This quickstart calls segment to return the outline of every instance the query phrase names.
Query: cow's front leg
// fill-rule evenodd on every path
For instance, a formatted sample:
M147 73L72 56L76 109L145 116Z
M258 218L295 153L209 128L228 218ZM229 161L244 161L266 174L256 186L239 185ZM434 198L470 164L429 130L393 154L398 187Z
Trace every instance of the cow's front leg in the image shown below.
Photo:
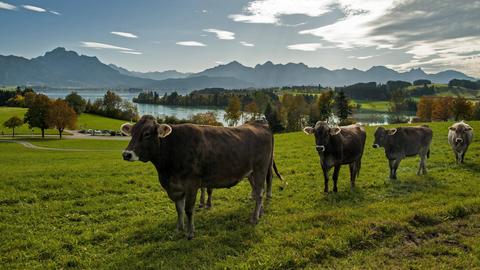
M402 159L400 158L399 158L395 160L393 167L393 176L394 178L392 179L397 179L397 170Z
M187 217L187 239L190 240L194 237L194 230L195 232L194 225L194 218L193 216L195 207L196 197L198 191L199 190L195 189L194 190L190 190L186 192L185 199L185 213Z
M207 191L208 197L206 205L206 209L208 209L212 207L212 197L213 189L211 188L207 188ZM203 194L203 191L202 192Z
M177 225L176 227L177 231L183 231L184 229L184 220L185 202L185 198L183 198L176 201L175 202L176 209L177 213Z
M340 165L338 165L334 167L333 177L332 175L332 177L334 186L333 188L333 192L337 192L338 191L337 186L338 176L339 178Z
M324 192L327 193L329 192L328 181L329 183L329 178L328 174L330 169L325 163L322 163L322 168L324 179Z
M200 202L199 203L199 208L203 208L205 205L205 188L203 188L199 189L201 190Z
M396 177L394 173L394 169L395 159L389 159L390 177L389 175L390 180L391 179L396 179Z

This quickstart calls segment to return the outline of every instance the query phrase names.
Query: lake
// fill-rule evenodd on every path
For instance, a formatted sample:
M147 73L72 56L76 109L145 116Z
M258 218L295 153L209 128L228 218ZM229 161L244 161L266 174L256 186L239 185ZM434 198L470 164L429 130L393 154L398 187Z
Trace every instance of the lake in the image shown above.
M197 113L214 112L217 114L217 120L225 125L228 125L224 120L224 115L225 113L224 108L210 107L192 107L170 106L154 104L136 104L139 114L142 115L149 114L157 117L174 116L180 119L185 119ZM388 114L384 113L375 113L370 112L366 113L357 113L352 116L359 122L364 124L379 125L388 124ZM89 89L87 90L78 90L77 93L87 100L89 99L92 101L103 97L107 91L107 89ZM52 98L63 98L69 94L72 90L48 89L42 89L37 92L42 93ZM136 98L141 91L135 90L120 90L114 92L124 99L130 101L132 101L135 96ZM409 117L414 116L413 113L406 116Z

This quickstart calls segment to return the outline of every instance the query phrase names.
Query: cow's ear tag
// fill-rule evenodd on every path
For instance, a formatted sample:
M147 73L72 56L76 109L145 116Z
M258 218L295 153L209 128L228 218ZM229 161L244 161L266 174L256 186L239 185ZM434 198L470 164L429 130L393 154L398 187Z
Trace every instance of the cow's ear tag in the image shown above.
M398 129L395 128L388 130L388 134L391 135L392 135L396 134L397 130Z
M164 138L168 136L172 131L172 127L169 125L165 124L160 124L157 128L158 132L158 136L161 138Z
M123 134L127 136L131 135L131 132L133 125L129 123L126 123L122 125L120 129Z
M310 135L314 133L314 128L312 127L305 127L303 130L304 133L308 135Z
M336 126L338 127L334 127L330 129L330 134L333 135L338 135L341 131L340 127Z

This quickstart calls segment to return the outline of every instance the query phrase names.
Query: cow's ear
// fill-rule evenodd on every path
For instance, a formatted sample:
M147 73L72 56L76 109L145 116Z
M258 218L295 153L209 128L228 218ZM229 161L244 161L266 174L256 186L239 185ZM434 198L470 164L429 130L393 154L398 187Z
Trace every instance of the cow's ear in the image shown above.
M452 126L448 128L450 129L448 130L455 131L456 131L456 128Z
M391 136L395 134L396 134L397 130L397 128L392 128L394 129L389 129L388 131L388 135L392 135Z
M168 136L172 131L172 127L170 125L164 124L159 124L157 127L158 135L160 138L164 138Z
M131 132L133 125L129 123L126 123L122 125L120 129L123 134L127 136L131 135Z
M308 135L310 135L314 133L314 128L312 127L305 127L303 130L304 133Z
M337 126L336 127L330 128L330 135L337 135L341 132L341 128Z
M473 128L469 126L467 126L466 129L466 131L470 131L474 129Z

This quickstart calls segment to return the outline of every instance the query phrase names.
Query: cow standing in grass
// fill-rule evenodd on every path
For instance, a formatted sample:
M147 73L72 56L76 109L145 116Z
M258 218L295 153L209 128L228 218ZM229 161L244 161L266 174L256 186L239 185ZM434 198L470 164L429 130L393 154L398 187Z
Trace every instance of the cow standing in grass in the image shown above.
M462 121L452 125L449 129L448 137L448 141L452 148L454 152L457 163L464 163L464 157L473 139L473 129L469 125Z
M366 138L366 133L364 128L358 124L340 127L336 126L331 128L325 121L318 121L314 127L307 127L303 129L306 134L313 134L315 137L316 149L320 157L320 162L324 177L324 192L328 192L329 172L332 167L334 167L333 180L333 191L337 193L337 182L341 165L349 164L350 170L350 179L351 189L355 188L355 181L359 174L361 166L361 161L364 149Z
M433 132L428 126L424 125L425 126L407 127L401 127L389 129L385 129L384 127L378 127L375 133L375 140L372 148L384 147L386 156L389 161L390 173L390 179L397 179L397 170L402 159L413 156L420 155L420 162L417 174L418 175L427 173L426 166L426 160L429 156L430 152L430 145L432 140Z
M132 135L132 139L123 153L123 159L129 161L151 162L156 167L161 185L166 191L169 197L175 204L178 216L177 229L184 230L184 212L187 217L187 238L192 239L194 235L194 227L193 216L198 188L229 188L237 184L245 177L249 179L255 201L255 208L250 221L256 225L263 211L262 200L262 193L265 183L267 188L267 195L271 194L273 155L273 135L267 123L263 121L253 121L234 128L225 127L203 126L188 124L173 125L159 124L153 116L143 116L135 125L125 124L121 127L122 132Z

